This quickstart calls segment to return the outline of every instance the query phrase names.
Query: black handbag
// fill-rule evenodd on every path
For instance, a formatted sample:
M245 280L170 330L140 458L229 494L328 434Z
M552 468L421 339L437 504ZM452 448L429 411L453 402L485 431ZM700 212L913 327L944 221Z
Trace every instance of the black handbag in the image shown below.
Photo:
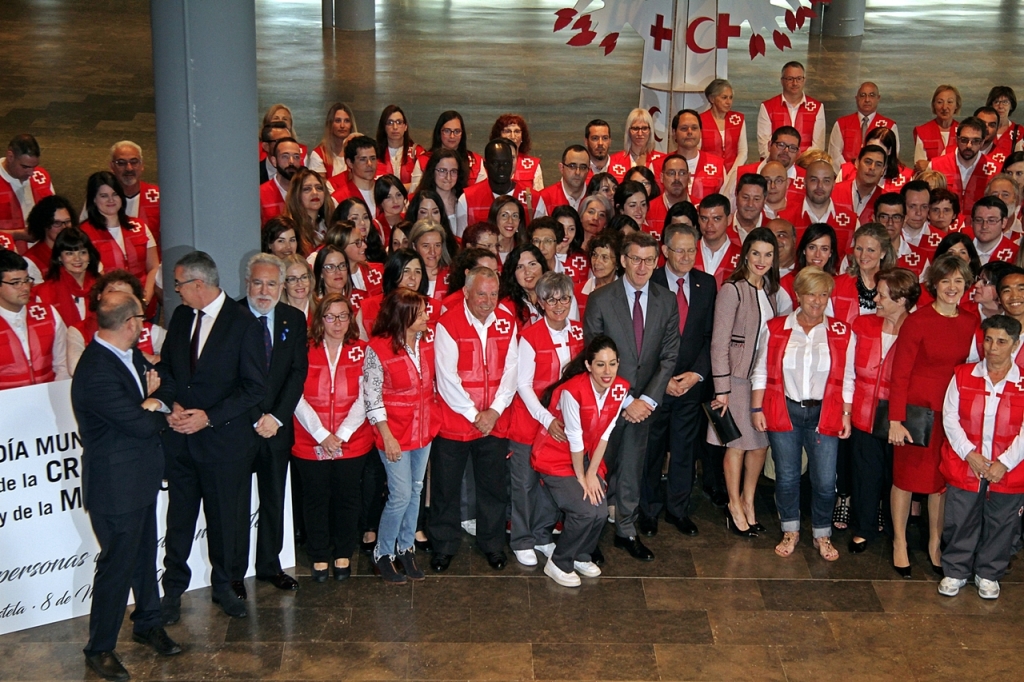
M909 433L914 445L925 447L929 445L934 425L935 413L930 408L910 404L906 405L907 418L902 423ZM887 442L889 437L889 400L879 400L876 410L875 418L872 430L872 435Z
M742 435L731 414L727 409L724 415L719 410L712 407L710 400L701 404L721 444L724 445L732 441L739 439Z

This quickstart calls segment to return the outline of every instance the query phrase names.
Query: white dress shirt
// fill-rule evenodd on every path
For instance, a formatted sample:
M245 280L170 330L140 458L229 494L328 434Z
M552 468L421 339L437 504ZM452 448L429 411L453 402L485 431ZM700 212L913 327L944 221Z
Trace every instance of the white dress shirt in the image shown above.
M565 433L571 452L580 452L585 450L583 428L580 415L580 405L568 391L563 391L559 400L559 407L563 415ZM602 410L609 393L607 389L601 394L593 387L592 380L589 384L594 394L598 411ZM608 441L618 419L618 414L611 421L599 440ZM595 453L586 453L591 457ZM625 402L620 410L624 408Z
M547 429L554 418L550 411L542 405L533 388L536 368L535 364L536 352L532 345L524 338L520 338L518 349L517 387L519 395L531 416ZM543 323L548 331L555 346L556 353L559 360L559 376L571 358L571 354L569 346L569 336L570 326L567 321L562 331L553 329L545 317Z
M55 335L52 348L52 368L55 374L55 382L70 378L67 365L67 327L55 308L51 307L50 311L55 323ZM27 310L30 305L22 307L20 311L16 313L0 306L0 315L13 330L21 343L25 358L32 359L27 326Z
M6 159L0 160L0 175L11 187L19 201L23 215L23 219L27 221L28 216L35 204L34 196L31 189L31 177L22 182L16 179L7 172L6 165Z
M365 405L363 397L363 378L361 375L358 380L359 395L353 403L348 413L333 434L344 443L348 441L352 435L362 424L366 417ZM303 396L299 401L295 410L295 417L299 422L311 435L317 443L321 443L332 433L324 427L320 418L314 409ZM340 353L344 346L340 344L332 357L330 350L325 341L324 348L328 360L332 395L335 390L335 373ZM357 456L365 453L345 453Z
M699 244L702 254L704 267L704 271L708 274L714 275L724 258L728 250L730 241L727 237L717 251L712 251L708 245L705 239L700 239Z
M196 320L201 319L202 326L200 330L197 358L201 356L207 340L214 324L222 309L226 299L226 294L221 290L219 294L209 305L202 309L204 316L200 318L196 315L190 328L190 339L195 330Z
M764 159L768 157L768 148L773 131L773 127L766 108L762 102L759 109L757 124L757 137L760 156ZM824 105L819 108L816 116L809 148L825 150L826 146L826 127ZM795 127L796 116L799 109L803 107L806 102L806 95L795 105L791 105L783 96L782 101L787 108L791 125Z
M1021 379L1020 370L1014 362L1004 379L993 385L986 363L983 359L973 369L972 376L985 378L986 391L981 454L985 459L992 460L992 442L997 414L999 398L1007 383L1018 383ZM953 377L945 394L942 415L943 424L949 444L963 461L975 448L961 425L959 412L960 396L955 377ZM1024 457L1024 440L1019 433L1009 446L997 459L1010 470L1016 467Z

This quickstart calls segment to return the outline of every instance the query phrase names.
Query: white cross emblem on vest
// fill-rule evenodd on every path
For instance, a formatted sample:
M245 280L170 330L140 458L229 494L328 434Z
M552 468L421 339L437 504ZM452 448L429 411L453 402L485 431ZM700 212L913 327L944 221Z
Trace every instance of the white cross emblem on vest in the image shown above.
M742 122L742 117L736 113L732 113L728 118L730 124L734 125L738 125Z
M583 339L582 327L574 324L570 324L569 334L571 338L578 341Z
M497 319L494 326L497 332L502 335L505 335L509 333L511 329L511 326L508 320L504 319Z
M621 384L617 384L612 387L611 394L612 398L617 402L621 401L625 398L627 391L625 387Z
M44 307L40 305L33 305L28 308L28 315L33 319L39 321L46 319L46 311Z
M916 267L920 261L920 256L916 252L912 252L905 255L903 260L912 267Z
M356 362L360 361L363 357L363 351L361 347L357 346L352 346L347 355L352 362Z
M1008 248L1004 248L994 253L994 259L1005 262L1010 262L1013 254L1012 249Z
M717 168L713 163L708 163L704 165L703 169L705 173L710 176L713 176L717 174Z
M382 277L381 272L375 269L370 268L368 272L367 279L371 284L376 285L380 284Z
M836 221L840 226L845 228L851 221L849 215L845 213L840 213L835 216Z
M842 322L838 320L834 320L829 327L830 330L836 334L841 335L845 335L847 331L846 325Z
M146 191L145 196L146 200L152 203L159 201L160 195L159 191L155 188L151 188Z
M626 168L620 164L616 164L610 168L612 174L617 175L624 175L626 171Z

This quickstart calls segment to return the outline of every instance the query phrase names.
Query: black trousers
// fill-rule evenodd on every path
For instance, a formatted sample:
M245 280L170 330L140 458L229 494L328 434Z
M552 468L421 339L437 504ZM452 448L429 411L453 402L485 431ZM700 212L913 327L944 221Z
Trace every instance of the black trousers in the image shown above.
M361 477L368 461L377 456L375 448L367 455L356 457L322 461L293 458L293 465L302 479L303 493L303 512L307 534L306 551L312 563L328 563L335 559L350 559L355 550L359 538L358 529L359 516L362 503L361 488Z
M279 556L283 546L285 492L290 453L290 448L261 438L258 444L253 464L259 500L255 568L257 577L273 577L281 571ZM247 572L250 546L250 531L238 535L239 546L235 567L232 574L234 580L242 580ZM239 499L239 525L250 528L251 507L250 498Z
M162 581L165 596L177 598L187 589L191 578L191 571L187 563L192 547L201 502L207 523L206 538L209 556L212 566L212 585L214 594L222 593L229 594L239 548L238 533L249 533L249 523L240 523L239 512L241 500L251 500L252 462L253 453L242 459L216 463L195 461L186 449L168 455L167 476L169 497L165 546L164 573Z
M431 455L432 467L432 493L431 512L427 530L435 552L452 555L456 554L461 544L461 496L462 480L468 460L472 459L476 491L477 546L485 553L501 551L505 545L506 510L508 503L508 467L505 461L509 454L508 439L486 436L481 438L465 442L451 440L441 437L435 438Z
M837 473L836 488L838 496L848 496L853 494L853 467L854 447L852 439L840 439L838 443L836 469Z
M645 465L644 480L641 492L641 512L645 517L656 518L667 504L667 511L677 517L687 517L689 513L695 459L700 440L703 411L698 400L687 396L673 397L667 395L652 416ZM671 453L666 494L664 501L660 492L661 475L666 451Z
M872 541L878 536L877 524L879 503L883 504L885 524L891 531L890 491L892 486L893 452L892 445L866 432L853 428L850 440L852 446L850 487L851 503L851 518L850 527L854 535Z
M126 607L130 589L135 593L135 606L131 617L135 632L144 633L153 627L161 625L160 599L157 585L156 566L157 545L156 504L152 504L142 509L118 515L89 513L90 521L100 546L100 552L96 565L89 625L89 640L83 652L88 655L114 650Z

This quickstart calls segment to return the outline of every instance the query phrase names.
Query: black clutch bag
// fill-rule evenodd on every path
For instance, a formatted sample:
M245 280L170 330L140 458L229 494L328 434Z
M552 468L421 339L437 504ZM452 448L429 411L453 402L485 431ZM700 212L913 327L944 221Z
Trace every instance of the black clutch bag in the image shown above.
M930 408L910 404L906 406L907 417L903 423L913 441L912 445L925 447L929 445L934 425L934 411ZM877 405L875 418L872 430L872 435L888 442L889 432L889 412L887 400L880 400Z
M741 433L730 412L727 409L724 415L717 409L712 408L710 400L701 404L721 444L724 445L741 437Z

